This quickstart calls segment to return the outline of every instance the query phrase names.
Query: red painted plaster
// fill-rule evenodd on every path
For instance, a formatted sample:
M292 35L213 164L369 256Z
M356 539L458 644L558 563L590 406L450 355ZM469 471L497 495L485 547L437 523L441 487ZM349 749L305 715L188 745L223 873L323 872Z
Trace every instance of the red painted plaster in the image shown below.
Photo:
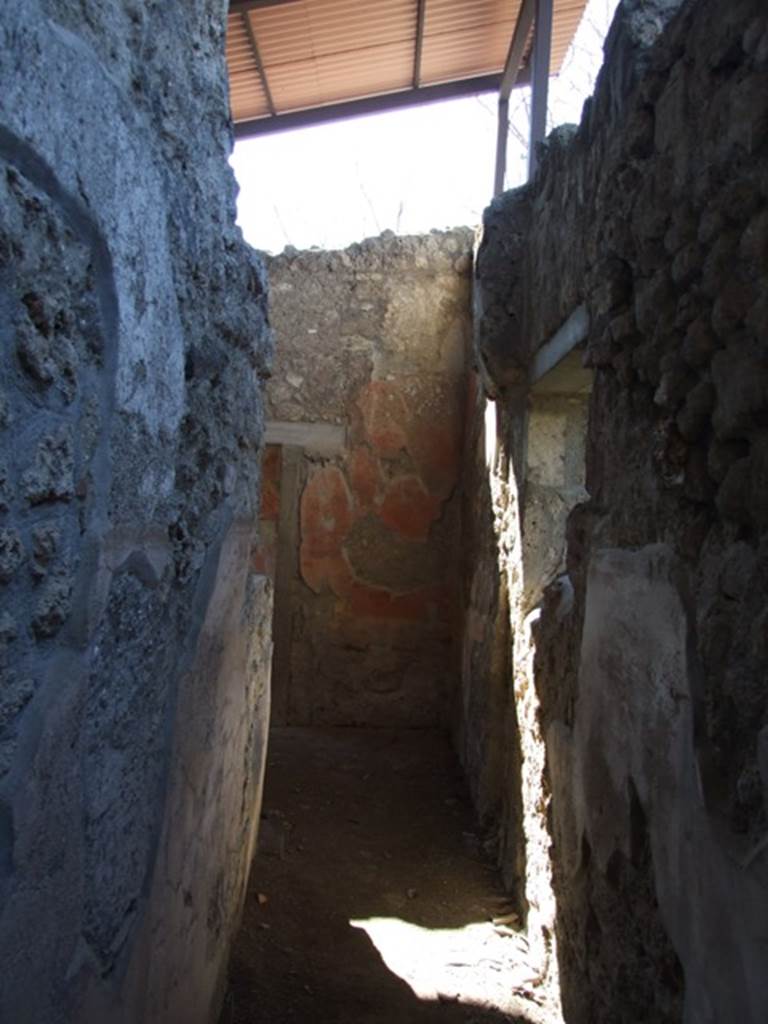
M426 540L429 534L430 525L440 516L442 504L440 499L429 493L418 478L414 476L406 476L395 479L390 486L382 503L379 513L382 522L391 529L405 537L418 540Z
M358 446L352 450L348 462L348 474L350 487L358 507L362 511L367 511L372 507L379 497L383 485L383 481L380 463L367 446Z
M365 437L375 452L385 457L393 457L407 447L407 439L406 426L408 418L408 411L405 398L399 386L394 381L370 381L359 393L357 403L362 415L364 433Z

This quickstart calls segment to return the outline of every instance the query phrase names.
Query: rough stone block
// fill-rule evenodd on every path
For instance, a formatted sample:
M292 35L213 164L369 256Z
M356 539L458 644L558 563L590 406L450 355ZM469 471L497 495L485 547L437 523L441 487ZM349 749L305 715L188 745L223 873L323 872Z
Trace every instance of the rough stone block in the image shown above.
M716 354L712 362L712 379L718 397L713 417L713 424L718 438L725 440L747 436L754 424L756 416L768 406L768 363L756 344L744 341L733 348Z
M677 426L684 439L690 442L697 440L705 430L708 425L715 402L715 389L709 380L700 380L687 394L684 405L677 418Z

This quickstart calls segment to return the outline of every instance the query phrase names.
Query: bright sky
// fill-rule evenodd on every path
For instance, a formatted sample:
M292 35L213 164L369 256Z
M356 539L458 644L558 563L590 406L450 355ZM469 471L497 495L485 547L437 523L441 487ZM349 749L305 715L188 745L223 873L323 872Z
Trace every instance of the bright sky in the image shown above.
M245 140L236 144L231 162L240 186L238 221L249 244L275 254L289 244L297 248L338 248L389 229L399 234L420 233L436 228L478 224L492 194L496 139L496 95L487 94ZM559 75L550 80L549 126L579 122L584 100L591 94L602 59L602 43L619 0L589 0L585 15ZM513 187L525 181L527 156L521 140L527 137L528 88L514 91L510 107L510 130L506 187Z

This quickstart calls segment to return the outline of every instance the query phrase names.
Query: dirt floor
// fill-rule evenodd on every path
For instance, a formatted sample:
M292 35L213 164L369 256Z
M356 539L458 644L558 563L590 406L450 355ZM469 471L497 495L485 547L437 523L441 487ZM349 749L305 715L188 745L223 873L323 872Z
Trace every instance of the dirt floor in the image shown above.
M526 962L526 942L510 917L511 908L476 830L461 775L444 736L431 732L346 729L279 729L271 737L259 854L254 863L242 928L235 945L222 1024L419 1024L423 1022L553 1024L561 1018L545 1001L534 971Z

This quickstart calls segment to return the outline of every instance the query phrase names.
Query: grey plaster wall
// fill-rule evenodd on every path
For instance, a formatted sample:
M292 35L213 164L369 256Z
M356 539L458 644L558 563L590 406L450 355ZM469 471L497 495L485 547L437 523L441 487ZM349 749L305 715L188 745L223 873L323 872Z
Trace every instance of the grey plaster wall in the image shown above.
M269 352L262 267L234 229L234 184L225 160L230 145L224 55L224 0L133 2L128 0L4 0L0 5L0 871L0 1020L14 1024L73 1022L208 1022L215 1013L230 936L238 916L258 815L268 699L270 584L247 572L262 425L259 383Z
M527 738L540 728L546 754L540 793L554 893L553 922L565 1017L569 1024L764 1021L768 1016L764 951L768 901L765 776L767 543L765 491L768 246L768 14L759 0L676 2L623 0L606 43L606 62L579 128L561 128L548 140L536 180L489 207L478 262L476 357L487 388L496 398L500 450L489 484L494 499L495 546L507 581L525 573L525 525L519 505L531 367L537 351L582 302L591 318L584 362L595 372L586 435L586 499L571 512L565 527L567 574L548 589L520 633L512 616L515 702L497 733L517 720L519 743L510 745L500 820L502 859L509 877L534 875L541 866L528 833L522 853L514 835L523 813L515 786L526 782ZM535 721L520 715L533 688L539 708ZM466 541L489 560L487 532Z

